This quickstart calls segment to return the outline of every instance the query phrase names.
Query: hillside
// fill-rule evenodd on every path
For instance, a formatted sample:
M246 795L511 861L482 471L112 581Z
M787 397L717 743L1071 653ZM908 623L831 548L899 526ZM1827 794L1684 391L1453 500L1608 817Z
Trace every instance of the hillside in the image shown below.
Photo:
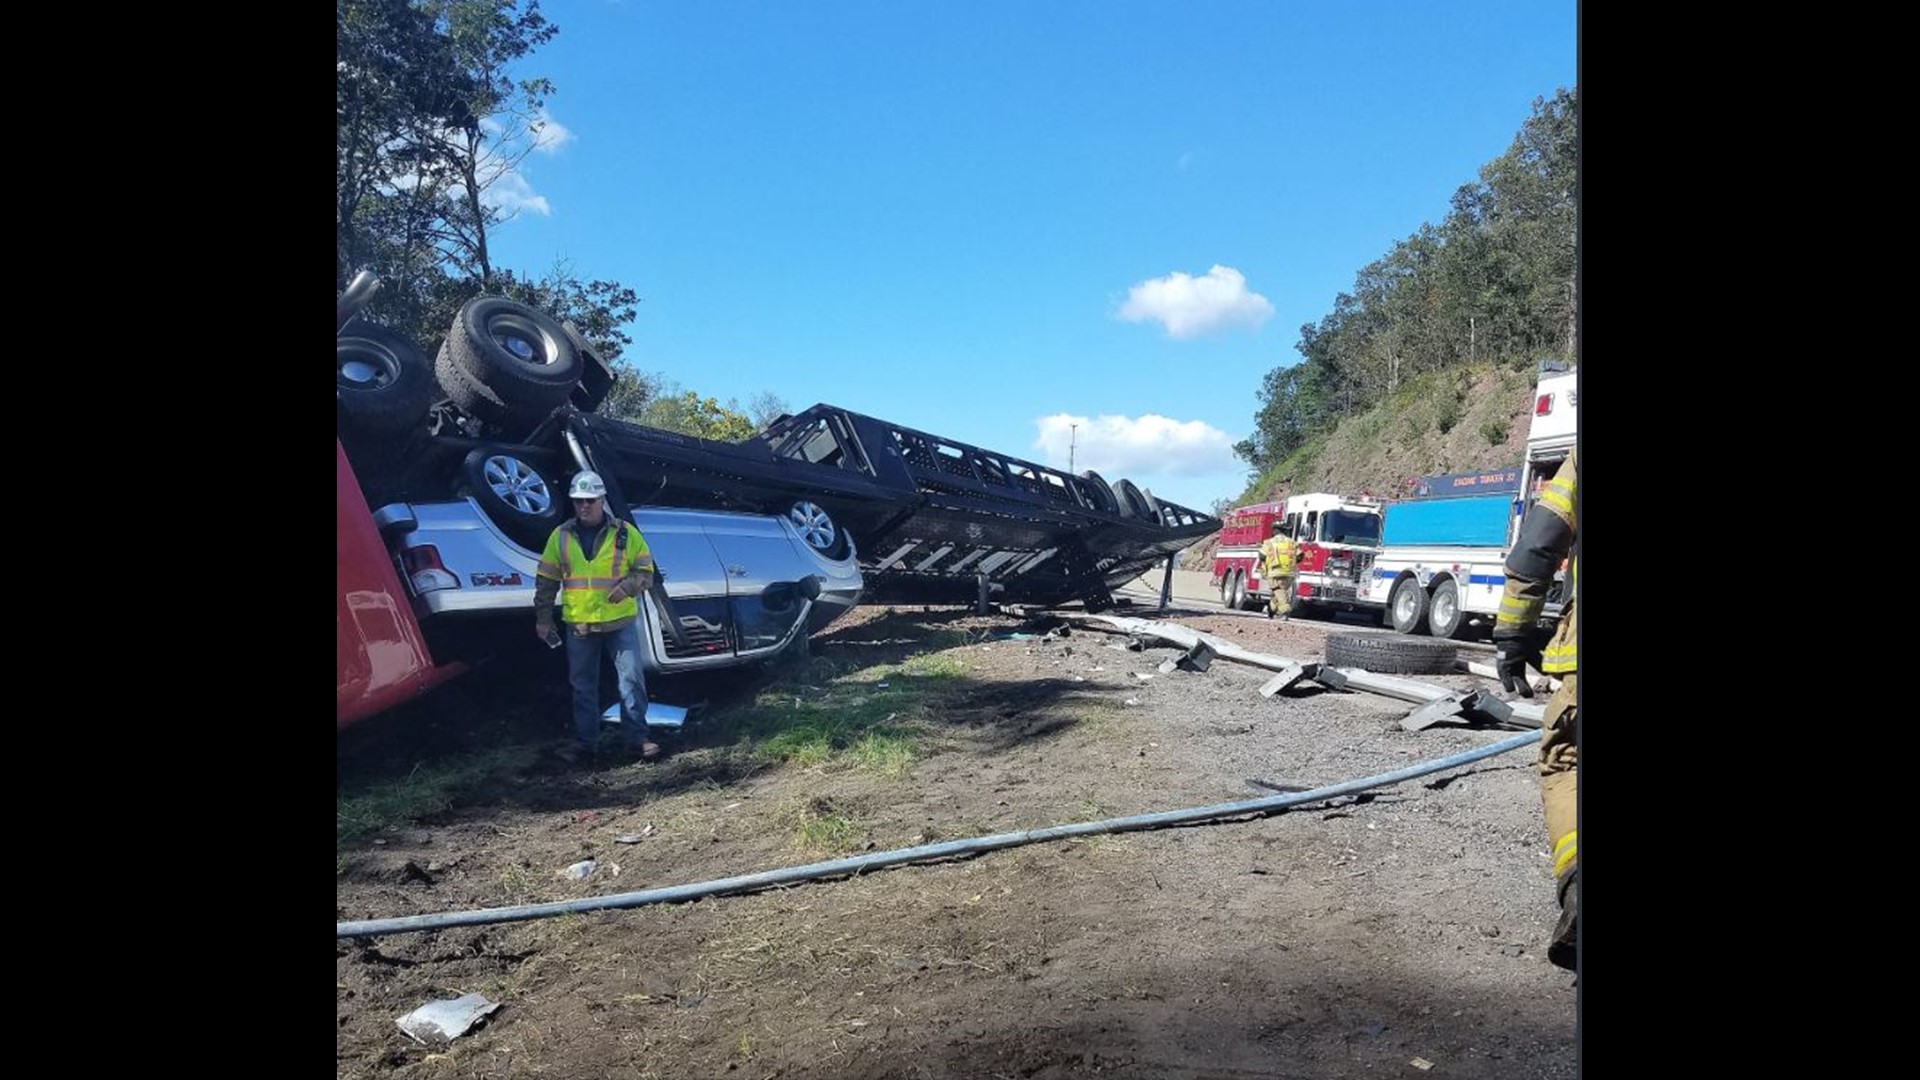
M1380 404L1345 420L1324 438L1314 440L1251 483L1232 505L1279 499L1303 492L1367 493L1390 501L1400 496L1414 477L1475 469L1517 465L1523 460L1534 381L1533 371L1481 365L1426 373L1411 380ZM1217 540L1211 536L1186 551L1181 564L1192 569L1207 569Z

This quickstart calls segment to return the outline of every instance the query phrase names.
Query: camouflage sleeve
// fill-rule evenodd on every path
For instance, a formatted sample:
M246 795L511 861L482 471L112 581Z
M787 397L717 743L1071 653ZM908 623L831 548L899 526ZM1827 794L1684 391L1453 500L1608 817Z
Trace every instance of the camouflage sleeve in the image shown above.
M1555 571L1570 553L1575 536L1574 497L1577 467L1572 452L1523 520L1518 539L1505 564L1505 588L1494 628L1497 637L1534 627L1539 617Z

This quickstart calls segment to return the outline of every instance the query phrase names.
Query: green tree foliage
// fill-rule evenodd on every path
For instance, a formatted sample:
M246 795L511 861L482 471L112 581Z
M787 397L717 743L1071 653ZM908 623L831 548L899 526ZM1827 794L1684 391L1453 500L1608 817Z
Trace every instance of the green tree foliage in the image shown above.
M1375 404L1417 374L1463 364L1495 362L1518 369L1546 355L1573 359L1576 338L1575 255L1577 197L1577 92L1565 89L1539 100L1508 150L1481 169L1477 180L1458 189L1440 226L1427 224L1357 273L1352 290L1337 295L1329 314L1300 328L1299 362L1267 372L1259 391L1254 433L1233 448L1255 474L1264 473L1351 414Z
M337 0L336 288L359 269L372 269L384 282L369 314L428 346L440 339L462 302L481 293L505 294L572 320L610 363L631 340L619 329L631 320L639 297L619 282L583 278L562 264L538 279L494 264L489 245L490 232L513 216L512 206L489 195L547 135L544 104L553 87L545 77L517 78L509 72L559 31L542 14L537 0Z
M712 397L703 397L692 391L682 391L675 388L671 392L662 393L646 403L637 419L642 424L697 437L732 442L750 438L759 428L731 402L724 406Z

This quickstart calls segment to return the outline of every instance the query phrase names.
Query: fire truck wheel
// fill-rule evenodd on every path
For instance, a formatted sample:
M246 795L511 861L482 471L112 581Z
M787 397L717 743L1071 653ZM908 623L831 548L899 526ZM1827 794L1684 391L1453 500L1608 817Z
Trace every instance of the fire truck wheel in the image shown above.
M1426 591L1416 579L1408 577L1397 582L1390 595L1388 606L1388 616L1390 624L1395 631L1402 634L1416 634L1426 629L1428 617L1428 597Z
M1328 634L1325 647L1325 661L1333 667L1351 667L1381 674L1441 674L1453 672L1458 649L1450 642L1433 638L1376 634Z
M1302 598L1299 594L1297 581L1290 587L1289 604L1291 617L1300 618L1317 618L1321 612L1321 606L1318 602Z
M1429 621L1431 632L1436 638L1460 639L1464 634L1469 621L1460 605L1457 584L1453 578L1447 578L1436 587L1430 599L1429 608Z

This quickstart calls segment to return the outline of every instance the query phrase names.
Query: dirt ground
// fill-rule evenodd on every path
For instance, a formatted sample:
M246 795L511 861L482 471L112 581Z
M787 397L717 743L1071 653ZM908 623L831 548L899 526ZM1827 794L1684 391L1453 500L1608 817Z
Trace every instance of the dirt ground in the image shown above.
M1574 1077L1574 978L1545 961L1545 936L1557 914L1530 750L1358 796L1253 819L1053 843L688 904L336 942L339 1077L1186 1077ZM776 765L691 724L661 761L579 770L539 760L433 814L339 848L337 918L357 920L631 892L948 839L1261 797L1250 778L1311 787L1381 772L1500 740L1512 732L1446 726L1405 733L1395 723L1412 706L1367 694L1309 690L1260 698L1267 671L1219 660L1205 673L1155 671L1178 650L1124 651L1121 638L1079 628L1061 641L1008 640L1020 620L951 610L862 608L814 640L812 660L778 692L852 702L871 689L858 672L920 656L950 674L939 709L919 717L918 757L877 769L848 756ZM479 746L532 745L564 727L562 673L484 672L440 691L433 706L342 742L341 787ZM1318 661L1332 623L1177 609L1164 617L1256 650ZM425 1002L470 992L503 1004L481 1028L445 1047L421 1047L394 1020ZM733 674L699 689L720 704L776 685ZM587 881L562 880L560 870L587 857L600 862ZM1489 685L1470 675L1418 677L1458 688Z

